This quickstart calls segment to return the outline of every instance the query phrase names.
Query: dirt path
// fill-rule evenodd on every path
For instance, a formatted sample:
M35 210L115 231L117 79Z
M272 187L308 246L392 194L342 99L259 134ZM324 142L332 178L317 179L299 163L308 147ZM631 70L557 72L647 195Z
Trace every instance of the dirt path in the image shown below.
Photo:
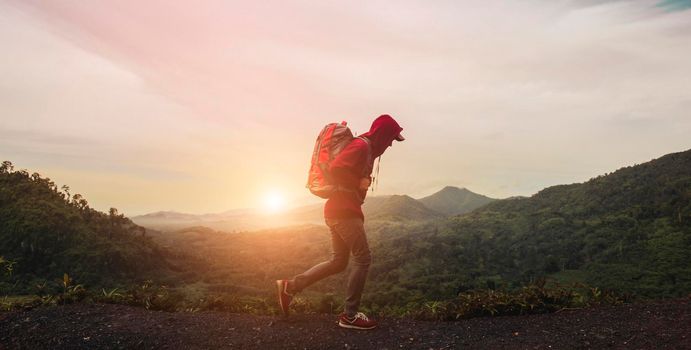
M691 349L691 304L688 299L583 310L566 311L554 314L470 319L457 322L429 322L406 319L380 319L380 327L373 331L360 331L344 330L337 327L334 315L297 315L287 318L214 312L186 313L154 312L128 306L80 304L0 314L0 349L59 349L72 348L145 349L438 349L482 348L533 349L615 348L628 349Z

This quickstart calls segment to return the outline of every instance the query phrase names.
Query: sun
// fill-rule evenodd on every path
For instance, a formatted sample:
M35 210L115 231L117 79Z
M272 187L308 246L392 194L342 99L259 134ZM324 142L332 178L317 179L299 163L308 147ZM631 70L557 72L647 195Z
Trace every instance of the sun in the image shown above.
M275 213L283 211L285 208L285 200L283 195L279 192L275 191L271 191L266 193L263 200L263 207L266 212L271 213Z

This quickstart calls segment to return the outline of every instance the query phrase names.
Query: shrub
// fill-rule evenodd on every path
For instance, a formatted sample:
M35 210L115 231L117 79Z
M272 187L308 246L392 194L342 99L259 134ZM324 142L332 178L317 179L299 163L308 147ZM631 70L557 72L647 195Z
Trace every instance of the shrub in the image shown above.
M454 299L445 301L427 301L415 307L411 314L421 319L450 320L483 316L512 315L533 314L555 312L570 308L578 308L605 305L617 305L631 301L631 296L589 287L579 284L575 284L569 287L565 287L558 284L548 287L543 279L516 290L500 289L496 290L484 289L473 290L461 293Z

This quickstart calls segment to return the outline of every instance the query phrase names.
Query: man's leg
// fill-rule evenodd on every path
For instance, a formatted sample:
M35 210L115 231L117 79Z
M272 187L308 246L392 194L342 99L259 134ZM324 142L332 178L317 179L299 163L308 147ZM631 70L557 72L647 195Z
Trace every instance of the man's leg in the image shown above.
M291 293L299 292L310 285L326 277L342 271L347 267L349 256L349 247L343 240L329 220L325 221L330 229L332 237L332 244L333 254L331 260L320 263L314 266L308 270L294 277L288 284L288 292Z
M364 228L364 223L362 219L358 218L340 220L334 226L336 233L340 236L347 246L350 252L353 256L353 262L347 285L345 307L346 316L353 317L358 311L371 260L371 256Z

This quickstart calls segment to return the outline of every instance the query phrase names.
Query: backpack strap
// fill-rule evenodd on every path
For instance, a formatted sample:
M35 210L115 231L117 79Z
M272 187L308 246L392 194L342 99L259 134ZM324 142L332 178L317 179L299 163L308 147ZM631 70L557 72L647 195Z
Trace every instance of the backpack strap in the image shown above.
M360 136L356 138L363 140L367 145L368 147L368 155L367 160L368 168L370 163L374 163L372 161L372 149L371 142L368 138Z
M367 163L369 168L369 164L372 164L372 169L370 170L374 171L374 176L371 177L371 187L373 193L375 188L378 184L378 180L379 168L381 157L380 155L377 159L377 164L375 169L374 167L374 163L372 157L372 150L371 141L365 137L356 137L364 141L368 146L368 154Z

